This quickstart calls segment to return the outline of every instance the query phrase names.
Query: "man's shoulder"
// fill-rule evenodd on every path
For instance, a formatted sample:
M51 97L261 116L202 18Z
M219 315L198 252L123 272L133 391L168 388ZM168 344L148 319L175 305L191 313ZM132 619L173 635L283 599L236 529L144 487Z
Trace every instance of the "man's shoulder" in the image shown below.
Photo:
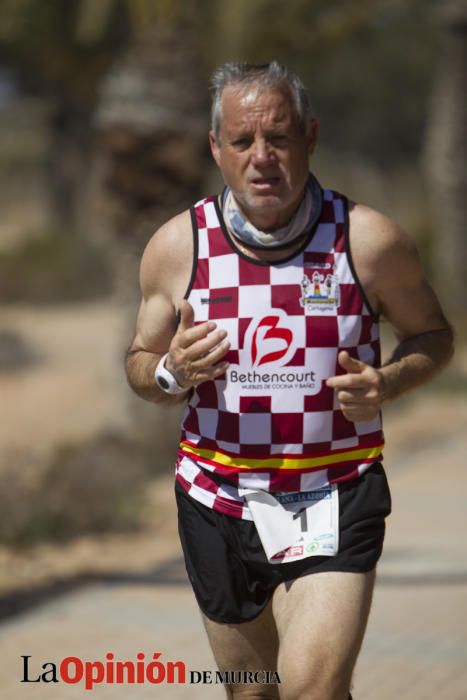
M178 244L191 233L191 221L190 210L187 209L171 218L156 230L149 241L144 252L143 257Z
M183 274L184 265L191 266L191 262L193 247L192 227L190 210L185 210L170 219L157 229L147 244L141 260L140 273L141 288L145 291L150 291L151 284L163 285L165 280L169 280L173 274Z
M381 310L382 302L382 296L381 289L395 284L403 279L418 278L420 274L420 268L418 255L415 244L408 234L394 221L380 212L366 205L349 202L349 240L351 254L356 272L372 308L376 312Z
M157 229L149 241L143 254L143 257L151 257L155 254L158 255L165 252L170 252L173 248L184 244L187 239L191 239L193 227L192 226L192 212L215 199L215 195L211 195L203 198L194 203L191 207L176 215L171 218Z
M384 214L364 204L349 201L349 232L350 242L353 254L370 262L375 263L395 254L412 252L414 248L414 242L399 224Z

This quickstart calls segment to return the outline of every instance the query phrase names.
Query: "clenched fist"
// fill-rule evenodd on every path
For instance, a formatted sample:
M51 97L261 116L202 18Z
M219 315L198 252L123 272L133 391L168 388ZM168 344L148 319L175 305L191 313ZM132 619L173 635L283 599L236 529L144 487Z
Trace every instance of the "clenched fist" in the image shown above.
M213 321L208 321L195 326L193 308L185 299L180 302L180 322L176 333L171 342L165 365L167 369L175 378L180 386L188 388L218 377L225 373L229 365L226 361L220 362L230 347L230 342L226 340L227 332L218 328Z
M338 357L339 365L348 373L329 378L326 382L327 386L336 390L341 409L348 421L359 422L372 420L378 415L384 398L384 380L381 371L359 360L352 358L347 351L340 351Z

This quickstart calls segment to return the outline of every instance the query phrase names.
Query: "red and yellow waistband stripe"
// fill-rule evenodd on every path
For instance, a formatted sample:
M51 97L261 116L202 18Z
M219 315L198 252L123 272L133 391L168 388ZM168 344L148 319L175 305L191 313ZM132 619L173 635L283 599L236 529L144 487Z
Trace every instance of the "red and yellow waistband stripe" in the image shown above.
M384 444L383 442L371 446L359 447L346 450L340 450L316 456L284 454L273 456L269 455L252 458L236 455L213 449L201 448L188 441L181 441L179 449L180 453L211 465L227 468L237 471L252 470L256 471L265 470L286 470L307 471L335 466L350 462L368 462L375 461L381 456Z

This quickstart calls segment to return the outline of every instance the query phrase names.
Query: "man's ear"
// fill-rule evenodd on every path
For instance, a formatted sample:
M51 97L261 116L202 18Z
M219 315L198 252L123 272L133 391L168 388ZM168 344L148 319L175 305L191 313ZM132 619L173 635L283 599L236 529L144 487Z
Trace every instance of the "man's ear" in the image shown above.
M309 120L307 129L307 133L308 151L310 156L314 152L318 137L319 131L319 123L317 119L313 118Z
M218 144L216 138L214 131L210 130L209 133L209 141L212 155L218 167L220 167L220 149Z

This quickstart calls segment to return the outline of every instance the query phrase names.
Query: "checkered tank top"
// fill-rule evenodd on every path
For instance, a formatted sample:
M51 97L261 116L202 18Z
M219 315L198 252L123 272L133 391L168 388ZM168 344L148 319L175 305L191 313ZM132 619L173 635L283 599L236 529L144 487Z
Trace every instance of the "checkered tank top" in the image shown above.
M325 385L325 379L344 372L337 363L337 355L341 348L370 365L379 366L380 350L378 324L355 273L349 247L348 203L346 197L329 190L323 190L321 215L299 251L280 262L255 261L242 254L228 236L217 198L203 199L192 208L194 259L192 276L186 297L194 309L196 323L213 319L219 328L227 330L231 347L226 357L230 365L225 375L213 381L204 382L193 390L185 409L176 470L179 483L196 499L209 507L236 517L252 519L246 503L238 493L238 488L257 488L273 492L289 492L309 490L358 477L373 463L382 459L383 438L381 418L357 423L347 421L338 405L334 391Z

